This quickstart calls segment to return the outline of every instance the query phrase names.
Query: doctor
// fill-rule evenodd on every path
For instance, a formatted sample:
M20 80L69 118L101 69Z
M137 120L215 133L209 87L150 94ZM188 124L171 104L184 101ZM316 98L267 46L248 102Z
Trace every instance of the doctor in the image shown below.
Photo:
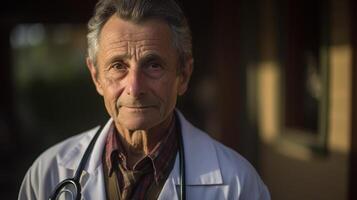
M191 35L185 16L174 0L100 0L97 4L94 15L88 23L88 52L87 65L98 93L103 97L106 108L111 118L102 129L96 128L68 139L52 147L42 154L29 169L23 181L19 194L19 200L44 200L55 195L67 200L73 188L62 188L59 193L54 192L63 180L74 177L78 171L78 190L80 198L88 200L117 199L163 199L167 200L184 199L194 200L203 199L207 200L211 199L270 200L268 190L252 166L237 153L211 138L205 133L191 125L175 107L178 95L183 95L187 89L193 66ZM87 158L83 153L90 148ZM88 147L93 140L93 148ZM84 166L78 166L82 160ZM93 139L97 134L98 138Z

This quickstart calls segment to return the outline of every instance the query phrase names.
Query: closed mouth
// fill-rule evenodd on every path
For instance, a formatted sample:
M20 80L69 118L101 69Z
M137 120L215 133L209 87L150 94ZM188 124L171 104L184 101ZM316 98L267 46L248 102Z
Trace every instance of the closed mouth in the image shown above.
M130 109L144 109L151 108L154 106L122 106Z

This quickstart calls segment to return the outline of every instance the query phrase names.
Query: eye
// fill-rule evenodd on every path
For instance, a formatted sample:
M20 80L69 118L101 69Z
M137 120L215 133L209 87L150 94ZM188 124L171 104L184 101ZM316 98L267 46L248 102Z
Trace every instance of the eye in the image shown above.
M158 70L162 69L162 66L160 64L156 63L150 63L148 66L149 69L154 70Z
M157 78L161 77L164 73L165 70L162 64L155 62L151 62L147 64L144 69L146 74L150 77L153 78Z
M116 62L110 65L110 69L113 69L118 71L123 72L127 70L127 67L124 63L120 62Z
M108 65L107 72L108 70L108 75L114 78L124 78L128 71L128 66L124 63L120 61L115 61Z

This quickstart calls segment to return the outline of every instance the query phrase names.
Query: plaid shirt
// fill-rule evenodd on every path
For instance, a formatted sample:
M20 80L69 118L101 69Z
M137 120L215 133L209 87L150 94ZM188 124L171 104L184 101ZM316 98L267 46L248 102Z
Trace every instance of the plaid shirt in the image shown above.
M149 154L137 162L131 170L127 164L127 155L122 145L117 131L113 122L106 141L105 150L105 161L108 168L108 175L110 178L113 174L117 174L120 193L120 199L133 199L137 200L146 199L147 196L157 196L162 188L152 189L154 187L162 187L172 169L178 147L176 130L175 125L175 118L173 118L166 135L154 148ZM117 173L113 173L115 169Z

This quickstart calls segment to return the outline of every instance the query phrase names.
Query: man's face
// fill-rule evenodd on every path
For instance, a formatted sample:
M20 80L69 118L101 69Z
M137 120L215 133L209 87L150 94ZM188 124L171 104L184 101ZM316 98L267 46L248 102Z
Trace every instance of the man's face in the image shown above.
M162 21L156 19L152 19L139 23L135 23L123 20L116 16L112 16L106 23L103 28L99 40L99 47L97 55L97 63L96 68L91 61L87 58L87 64L89 68L98 93L104 97L106 109L117 125L128 130L148 130L157 126L164 122L172 113L176 103L177 95L182 95L186 90L187 86L192 70L192 59L186 62L181 74L176 72L179 65L178 54L173 45L171 31L168 25Z

